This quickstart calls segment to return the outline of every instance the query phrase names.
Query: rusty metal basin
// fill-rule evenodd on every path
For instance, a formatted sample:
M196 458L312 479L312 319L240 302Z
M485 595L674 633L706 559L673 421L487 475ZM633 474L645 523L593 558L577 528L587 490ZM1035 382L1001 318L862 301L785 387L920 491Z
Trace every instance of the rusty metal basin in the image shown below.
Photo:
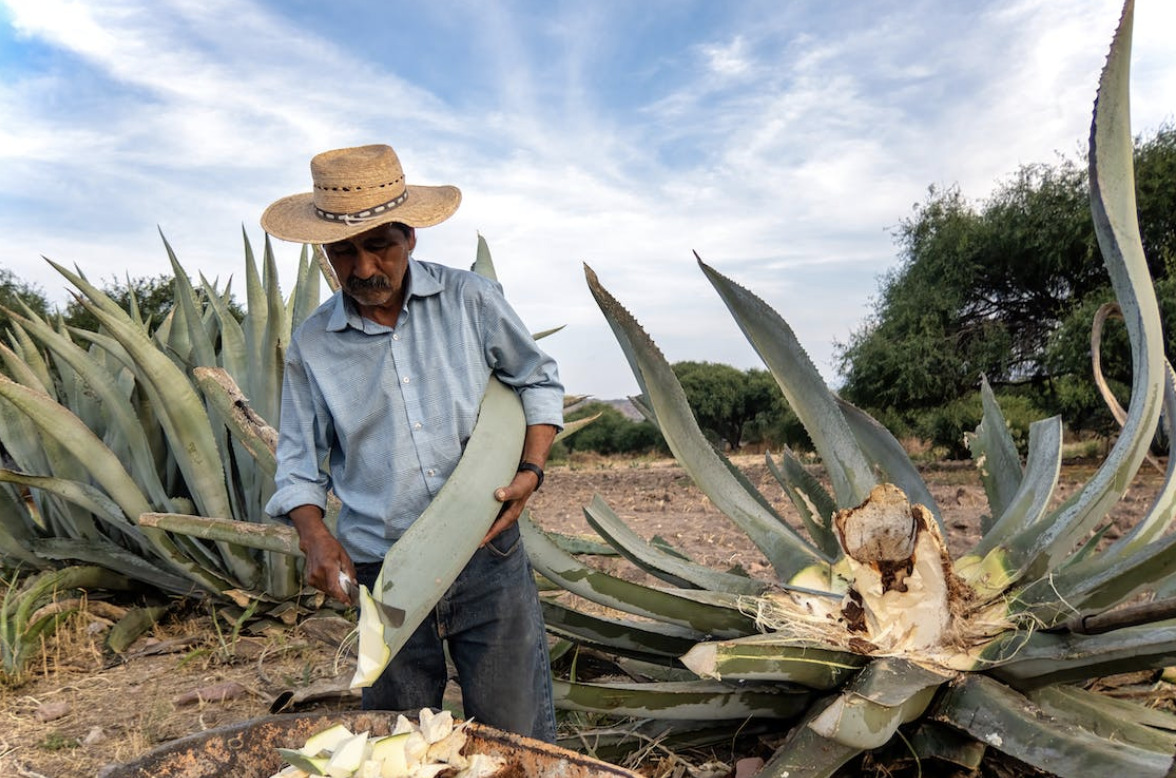
M269 778L283 766L282 759L276 751L278 747L299 747L311 735L340 722L355 732L370 731L373 736L388 734L396 722L396 713L349 711L273 715L200 733L170 742L132 762L119 765L106 774L106 778ZM506 758L507 766L498 774L498 778L640 778L637 774L617 766L539 741L471 723L466 753L479 752Z

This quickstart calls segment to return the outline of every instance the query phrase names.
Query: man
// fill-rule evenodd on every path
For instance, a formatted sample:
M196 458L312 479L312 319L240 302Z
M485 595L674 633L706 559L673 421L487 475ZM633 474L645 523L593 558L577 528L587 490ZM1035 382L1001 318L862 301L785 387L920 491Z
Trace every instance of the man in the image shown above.
M456 466L474 424L485 388L492 375L519 391L527 423L522 459L514 479L494 492L504 507L466 568L374 685L362 691L364 709L405 710L441 706L447 675L443 641L447 643L462 689L465 715L492 726L549 741L554 739L554 710L545 637L536 588L516 522L529 496L540 486L549 449L562 422L563 391L554 361L540 350L495 283L473 273L413 259L417 229L434 225L453 215L461 200L455 187L407 185L396 153L383 145L328 151L311 160L314 191L277 200L262 216L263 228L278 239L322 245L342 287L295 331L287 352L281 411L276 492L265 508L270 515L288 517L299 533L308 583L342 601L350 601L339 575L372 587L388 548L424 510ZM334 537L323 522L327 491L332 488L343 505Z

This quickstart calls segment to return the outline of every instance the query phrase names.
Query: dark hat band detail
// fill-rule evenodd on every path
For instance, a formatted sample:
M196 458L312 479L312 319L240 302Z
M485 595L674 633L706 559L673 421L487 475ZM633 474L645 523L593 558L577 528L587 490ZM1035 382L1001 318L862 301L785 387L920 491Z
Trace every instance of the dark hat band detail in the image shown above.
M314 188L321 191L346 192L386 188L391 186L395 186L404 181L403 175L394 180L386 183L366 186L326 186L315 183Z
M401 205L407 200L409 193L407 189L396 198L377 206L354 213L338 213L326 211L316 206L314 210L318 217L327 221L342 223L349 225L359 224L376 218L387 212L396 208Z

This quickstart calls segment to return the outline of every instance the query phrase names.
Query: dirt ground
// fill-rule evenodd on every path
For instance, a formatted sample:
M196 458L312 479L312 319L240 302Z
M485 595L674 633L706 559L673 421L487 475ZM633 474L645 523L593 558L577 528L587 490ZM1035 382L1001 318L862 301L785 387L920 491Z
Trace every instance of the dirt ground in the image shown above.
M175 614L122 656L112 656L100 647L113 615L103 603L90 603L29 666L27 678L17 685L0 684L0 774L37 778L102 775L106 765L129 761L171 739L285 710L358 708L357 698L345 688L353 670L354 655L345 640L351 625L337 613L327 609L291 628L258 634L236 629L232 620L199 605L177 606ZM746 538L695 487L687 475L672 461L584 460L550 468L545 486L530 502L534 517L543 528L570 534L593 534L581 510L598 492L637 533L647 538L659 535L693 558L719 570L739 565L753 576L770 577L767 563ZM987 502L972 465L950 463L929 468L925 475L944 516L955 554L971 546ZM1125 527L1146 511L1163 478L1145 464L1133 487L1114 512L1117 524ZM735 462L786 517L797 516L759 457L741 457ZM1057 499L1063 499L1090 476L1094 466L1067 466ZM604 560L614 572L627 569L623 560ZM641 577L630 569L625 577Z

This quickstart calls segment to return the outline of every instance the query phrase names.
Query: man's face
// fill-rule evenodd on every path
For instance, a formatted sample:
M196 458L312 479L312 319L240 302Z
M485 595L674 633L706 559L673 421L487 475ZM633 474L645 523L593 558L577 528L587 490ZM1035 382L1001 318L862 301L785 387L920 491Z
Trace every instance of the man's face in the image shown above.
M345 292L362 306L380 307L391 303L401 288L407 267L409 255L415 246L415 231L410 228L407 235L398 227L386 223L349 239L325 245L324 250Z

